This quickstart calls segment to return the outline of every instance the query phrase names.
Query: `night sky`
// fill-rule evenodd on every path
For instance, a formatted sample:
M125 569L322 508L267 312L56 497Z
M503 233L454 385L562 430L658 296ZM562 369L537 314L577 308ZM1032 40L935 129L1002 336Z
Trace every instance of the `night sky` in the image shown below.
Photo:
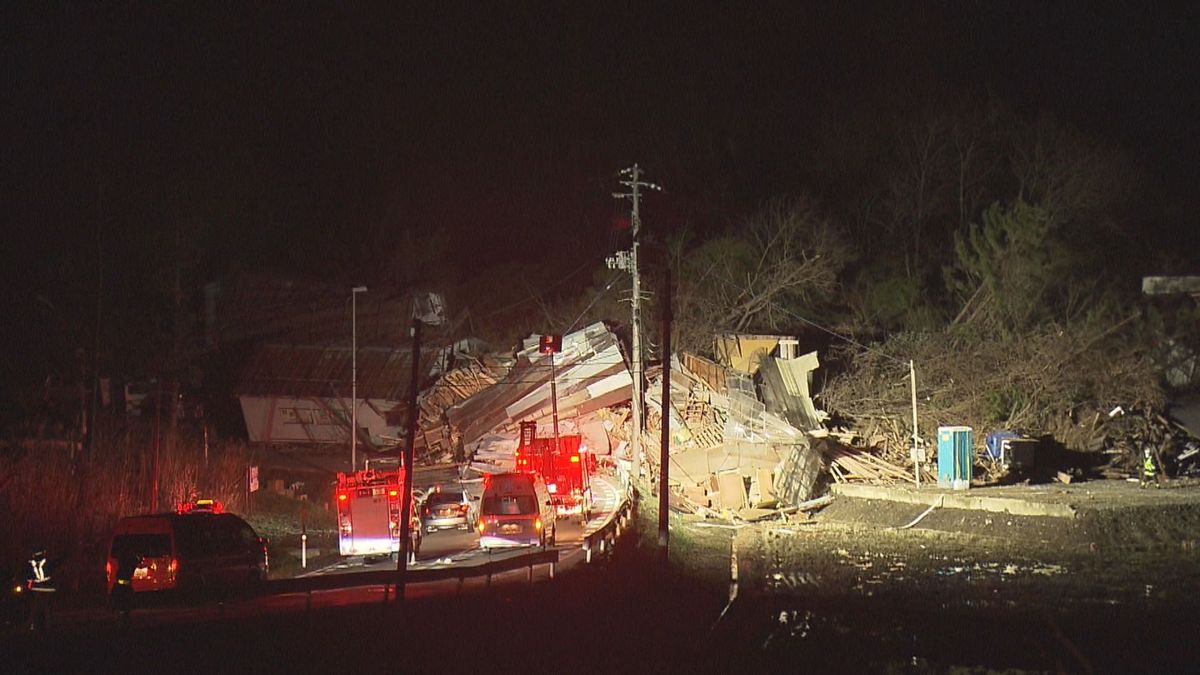
M1200 250L1193 222L1200 130L1197 85L1200 9L1194 4L994 2L774 3L649 3L429 3L383 12L375 4L199 3L6 3L0 11L5 242L3 304L17 349L45 343L47 326L64 325L62 346L85 343L94 317L97 259L103 260L105 301L113 317L154 314L181 259L187 282L196 284L246 269L339 283L377 282L403 232L439 233L457 254L439 263L461 275L499 261L536 262L550 249L582 259L610 252L616 170L638 160L669 191L646 207L647 228L718 228L767 197L808 189L833 199L851 192L890 122L913 111L991 94L1023 114L1044 112L1130 152L1149 177L1160 216L1146 236L1176 250Z

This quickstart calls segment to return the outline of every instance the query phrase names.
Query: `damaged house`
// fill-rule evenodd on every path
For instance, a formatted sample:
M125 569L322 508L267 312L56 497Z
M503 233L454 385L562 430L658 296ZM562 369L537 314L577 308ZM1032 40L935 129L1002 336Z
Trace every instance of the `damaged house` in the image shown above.
M812 371L819 365L815 353L796 356L797 340L784 336L720 336L716 353L736 357L720 363L687 353L672 358L670 465L671 490L679 495L682 508L739 512L756 507L775 507L809 500L819 488L819 479L826 471L822 453L812 439L823 434L823 414L816 410L809 395ZM580 433L590 451L628 469L631 461L630 451L632 380L616 335L599 323L563 337L563 352L550 356L539 352L537 338L527 339L505 375L494 385L447 409L444 415L451 434L461 438L475 470L486 473L511 470L522 420L538 422L538 435L552 435L551 390L557 389L559 428L561 434ZM655 481L663 415L661 366L647 370L647 417L642 443L648 476Z
M560 433L581 433L589 450L598 456L610 453L610 437L604 421L611 407L627 406L632 396L632 379L617 337L601 322L563 336L562 351L553 355L540 353L537 336L526 339L505 373L495 384L447 409L444 414L451 433L462 442L476 469L486 472L511 470L518 439L520 421L537 421L540 435L553 434L552 390L556 394Z
M349 444L352 413L352 361L350 348L339 346L306 346L268 345L256 350L236 391L251 442L291 444ZM396 444L386 439L403 437L411 370L411 350L368 347L358 349L357 416L359 443L368 449ZM427 372L437 357L437 353L424 357L423 371Z
M684 496L684 508L737 512L798 504L814 496L825 467L820 450L814 446L810 432L820 434L823 415L816 410L809 395L812 371L819 365L815 352L796 357L797 340L783 336L722 336L717 338L714 350L722 364L691 354L680 355L672 364L670 473L672 486ZM650 416L644 447L655 447L662 430L661 370L652 373L647 399ZM646 453L653 475L657 475L657 453Z

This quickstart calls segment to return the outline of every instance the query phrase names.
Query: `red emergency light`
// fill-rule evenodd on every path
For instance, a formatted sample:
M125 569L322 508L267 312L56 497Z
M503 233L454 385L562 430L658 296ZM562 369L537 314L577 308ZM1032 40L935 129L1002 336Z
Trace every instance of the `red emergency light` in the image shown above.
M225 509L224 505L221 501L212 499L199 499L193 502L184 503L184 502L177 503L176 511L181 514L193 512L200 512L223 513Z
M539 352L542 354L550 354L562 352L562 335L540 335Z

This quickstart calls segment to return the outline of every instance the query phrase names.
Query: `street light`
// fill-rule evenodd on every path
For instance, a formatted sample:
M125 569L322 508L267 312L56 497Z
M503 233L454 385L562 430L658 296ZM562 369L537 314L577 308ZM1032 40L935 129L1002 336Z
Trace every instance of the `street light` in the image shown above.
M356 445L358 428L357 423L357 343L356 320L356 298L358 293L368 291L365 286L352 287L352 407L351 434L351 473L356 472Z

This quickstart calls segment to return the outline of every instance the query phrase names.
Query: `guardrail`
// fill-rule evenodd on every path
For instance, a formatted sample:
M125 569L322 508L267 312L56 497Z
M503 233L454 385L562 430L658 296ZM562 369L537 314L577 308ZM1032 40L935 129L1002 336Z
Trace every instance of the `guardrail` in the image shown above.
M582 547L585 553L587 563L591 563L593 559L593 552L597 551L603 555L611 555L616 539L620 537L623 530L628 526L628 522L632 515L632 502L626 497L614 512L613 516L603 525L584 537Z
M400 583L407 584L424 583L456 579L460 590L465 578L485 576L489 587L493 575L528 567L528 580L532 583L534 566L541 564L548 564L551 579L561 554L556 548L514 555L480 564L426 569L409 569L402 576L398 570L382 570L312 576L267 581L262 590L267 594L307 593L306 606L311 608L311 594L316 591L372 586L383 586L385 590L384 602L387 602L390 588Z
M513 555L481 564L421 569L410 569L405 572L402 583L406 585L456 579L460 591L466 578L485 576L490 587L492 575L524 568L528 568L528 581L532 583L534 566L542 564L549 564L549 577L553 578L561 553L557 548ZM388 601L389 589L402 581L397 570L379 570L272 580L267 582L262 590L270 594L307 593L306 607L311 607L311 594L316 591L372 586L384 586L384 602ZM632 516L632 503L628 496L622 496L622 501L605 523L584 536L582 544L587 563L592 563L594 551L604 555L611 555L615 542L627 527Z

